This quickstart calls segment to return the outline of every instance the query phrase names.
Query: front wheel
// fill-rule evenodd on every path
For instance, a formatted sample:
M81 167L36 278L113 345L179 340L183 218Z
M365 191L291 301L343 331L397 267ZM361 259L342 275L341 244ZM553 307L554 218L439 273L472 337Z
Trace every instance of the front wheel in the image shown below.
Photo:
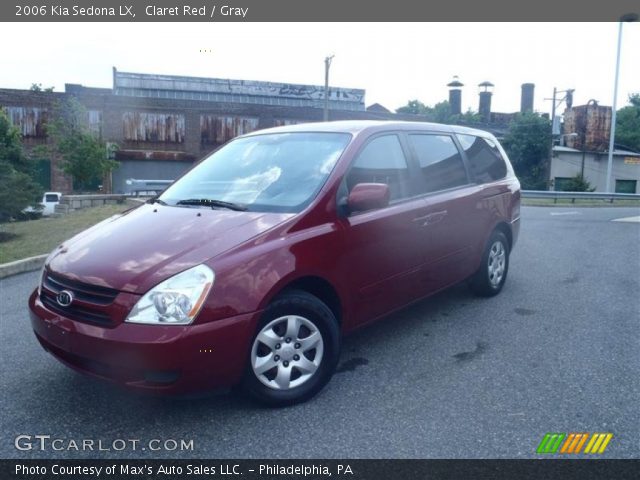
M480 267L472 277L470 281L471 289L477 294L483 296L494 296L500 292L506 280L509 266L509 244L505 235L499 231L494 231L486 245L483 255Z
M319 392L330 379L335 370L339 355L340 335L337 321L332 311L316 297L304 291L291 290L278 297L265 311L254 337L243 382L244 389L252 396L263 403L273 406L284 406L306 401Z

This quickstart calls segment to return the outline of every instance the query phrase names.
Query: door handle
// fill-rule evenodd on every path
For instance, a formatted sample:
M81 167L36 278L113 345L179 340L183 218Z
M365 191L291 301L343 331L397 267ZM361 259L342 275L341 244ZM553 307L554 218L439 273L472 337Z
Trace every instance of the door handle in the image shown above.
M446 209L442 211L434 212L423 216L415 218L411 221L421 227L425 227L440 222L448 213Z

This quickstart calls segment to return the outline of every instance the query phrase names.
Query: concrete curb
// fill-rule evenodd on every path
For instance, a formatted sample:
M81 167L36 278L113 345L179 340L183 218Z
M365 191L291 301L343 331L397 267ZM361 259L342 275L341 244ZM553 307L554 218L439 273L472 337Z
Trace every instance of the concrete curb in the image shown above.
M3 264L0 264L0 279L15 275L20 273L38 270L43 266L44 262L48 256L48 254L44 254Z

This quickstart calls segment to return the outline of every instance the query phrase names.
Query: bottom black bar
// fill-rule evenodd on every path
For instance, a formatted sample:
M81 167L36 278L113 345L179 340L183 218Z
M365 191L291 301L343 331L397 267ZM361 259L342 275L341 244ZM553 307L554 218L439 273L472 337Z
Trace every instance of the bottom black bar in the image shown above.
M408 480L416 479L439 480L550 479L560 478L567 480L614 479L618 480L637 479L640 471L640 460L560 460L550 459L526 460L317 460L193 460L0 460L0 480L48 480L133 479L200 480L218 478L226 479L239 478L250 480L285 479L316 479L391 480L395 479Z

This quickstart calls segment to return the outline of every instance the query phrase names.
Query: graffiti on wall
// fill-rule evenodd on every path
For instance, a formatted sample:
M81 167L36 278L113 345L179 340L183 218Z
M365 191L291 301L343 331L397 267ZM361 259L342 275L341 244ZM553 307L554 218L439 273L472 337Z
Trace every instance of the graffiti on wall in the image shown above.
M128 90L132 89L185 92L193 92L214 93L281 98L289 98L320 101L324 99L324 86L292 84L260 81L207 78L173 76L122 72L115 72L114 79L114 88L116 92L120 89ZM334 102L347 102L364 104L365 89L358 89L330 87L329 92L329 99Z

